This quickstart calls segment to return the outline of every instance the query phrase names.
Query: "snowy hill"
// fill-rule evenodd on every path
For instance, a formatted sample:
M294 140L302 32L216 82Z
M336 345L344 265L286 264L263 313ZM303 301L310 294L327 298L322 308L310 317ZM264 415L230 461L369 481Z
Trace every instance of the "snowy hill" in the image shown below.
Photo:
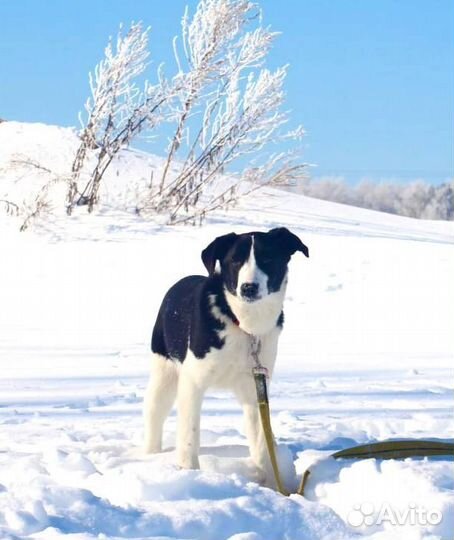
M159 304L168 286L184 275L203 272L199 253L216 235L285 225L301 237L312 253L308 260L295 256L291 264L286 316L271 393L273 427L280 446L281 465L291 484L291 460L300 475L310 463L325 459L332 451L359 443L398 437L452 438L454 281L454 223L415 220L307 198L266 187L232 211L214 214L202 228L160 226L123 210L134 204L134 193L124 188L132 179L143 185L160 162L159 158L129 149L114 163L104 190L105 206L94 216L80 211L70 219L57 215L32 231L17 232L17 219L1 215L0 328L0 537L42 539L145 538L257 540L370 538L377 539L449 538L454 526L452 466L445 460L375 461L336 463L326 460L314 469L305 500L295 495L288 499L257 485L242 429L239 407L229 394L211 393L203 403L201 471L178 471L172 462L176 415L170 417L165 428L166 453L145 457L141 451L141 402L148 375L150 333ZM38 188L43 176L11 163L23 155L61 174L66 171L78 139L71 129L6 121L0 124L0 198L22 199ZM432 513L433 521L371 524L358 519L358 505L367 502L378 512L386 504L399 513L412 505Z

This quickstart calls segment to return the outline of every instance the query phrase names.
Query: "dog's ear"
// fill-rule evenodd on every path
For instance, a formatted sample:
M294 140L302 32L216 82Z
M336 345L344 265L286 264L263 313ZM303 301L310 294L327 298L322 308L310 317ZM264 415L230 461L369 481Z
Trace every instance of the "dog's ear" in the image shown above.
M279 243L289 251L292 256L296 251L300 251L307 257L309 257L309 249L295 234L291 233L286 227L281 227L270 230L268 234L273 236L278 239Z
M201 255L203 263L208 271L209 275L213 274L215 270L217 260L221 260L233 244L237 237L236 233L230 233L223 236L218 237L213 241L203 250Z

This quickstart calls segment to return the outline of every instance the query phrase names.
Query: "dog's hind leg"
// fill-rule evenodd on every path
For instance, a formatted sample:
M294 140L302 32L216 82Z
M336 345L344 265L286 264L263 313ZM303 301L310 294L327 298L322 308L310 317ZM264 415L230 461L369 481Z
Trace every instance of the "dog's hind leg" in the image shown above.
M162 437L163 425L175 401L178 384L178 366L175 362L164 357L158 354L154 354L152 360L152 367L149 382L145 394L143 415L144 414L145 451L148 453L156 453L162 451Z

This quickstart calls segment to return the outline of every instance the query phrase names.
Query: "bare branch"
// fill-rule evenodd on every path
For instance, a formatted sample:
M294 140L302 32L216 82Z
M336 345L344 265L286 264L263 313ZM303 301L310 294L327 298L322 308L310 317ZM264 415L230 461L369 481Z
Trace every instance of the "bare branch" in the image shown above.
M15 203L9 200L4 199L0 199L0 204L4 205L5 209L7 215L19 215L19 206Z
M89 74L91 94L85 105L87 119L83 127L80 144L73 162L71 177L68 183L67 204L67 214L71 213L74 205L87 204L90 212L98 201L98 194L103 176L116 154L145 129L153 129L162 119L159 113L161 107L171 95L172 91L163 78L159 75L159 81L155 86L147 82L141 90L134 81L145 70L149 54L148 49L149 28L142 30L142 23L133 23L124 37L121 26L114 46L111 39L105 50L105 57L95 68L94 72ZM80 190L78 185L81 174L86 164L89 150L97 148L95 165L88 174L89 179Z

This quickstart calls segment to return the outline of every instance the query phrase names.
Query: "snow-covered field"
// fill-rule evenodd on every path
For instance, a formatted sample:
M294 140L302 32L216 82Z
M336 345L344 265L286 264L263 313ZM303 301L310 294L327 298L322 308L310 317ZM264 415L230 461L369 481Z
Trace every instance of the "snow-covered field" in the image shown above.
M267 188L230 212L216 214L202 228L157 226L119 210L105 210L92 217L80 212L69 221L59 218L32 231L19 234L15 218L0 217L0 539L124 539L243 540L452 539L454 529L454 485L452 461L442 459L336 462L327 457L335 450L370 441L404 437L453 439L454 273L454 223L420 221L324 202ZM170 415L165 428L165 452L155 456L142 455L141 403L149 368L149 339L159 303L168 286L184 275L204 272L199 253L213 237L231 231L264 230L278 225L288 226L310 247L311 259L295 256L291 264L285 323L271 395L274 433L279 443L281 465L288 484L295 486L292 461L299 475L313 463L305 499L296 495L287 498L259 486L249 458L238 405L229 394L209 393L203 405L201 471L179 471L174 464L175 414ZM6 167L13 154L23 152L58 168L72 135L55 127L0 124L0 165ZM149 165L154 159L129 152L117 166L120 179L131 174L131 161ZM0 172L0 196L17 188L15 172Z

